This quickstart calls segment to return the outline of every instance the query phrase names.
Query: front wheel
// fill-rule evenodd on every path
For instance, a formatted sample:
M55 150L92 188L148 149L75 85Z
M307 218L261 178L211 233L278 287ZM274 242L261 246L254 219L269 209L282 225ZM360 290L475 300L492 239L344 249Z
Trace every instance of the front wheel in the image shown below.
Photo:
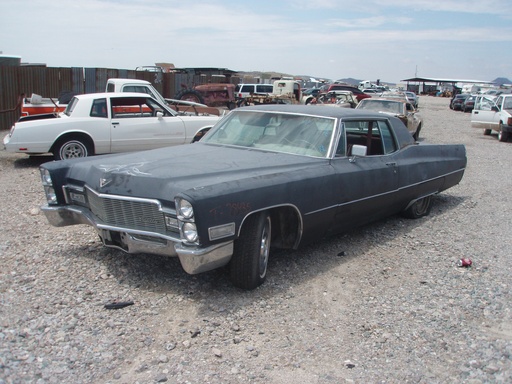
M260 212L249 216L244 223L239 237L235 242L233 255L230 264L230 277L233 285L239 288L250 290L257 288L265 281L271 242L271 218L269 212Z
M421 129L421 123L417 128L414 134L413 133L413 138L416 142L419 138L419 136Z
M420 199L416 201L408 208L401 214L405 217L412 219L416 219L420 218L429 214L431 209L432 203L432 195L430 195Z
M93 151L89 143L84 140L73 138L63 139L56 143L54 151L53 150L55 160L61 160L66 159L86 157L90 155L93 155Z

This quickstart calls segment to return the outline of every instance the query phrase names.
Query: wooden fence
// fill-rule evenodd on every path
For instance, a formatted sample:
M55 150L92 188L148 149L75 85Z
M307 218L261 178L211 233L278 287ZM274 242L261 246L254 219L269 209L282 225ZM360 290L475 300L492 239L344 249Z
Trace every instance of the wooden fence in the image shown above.
M20 108L23 96L30 97L33 93L46 97L58 98L61 93L70 92L77 94L103 92L108 78L129 78L147 80L166 98L172 98L184 87L190 88L196 85L220 82L239 84L240 78L235 76L224 77L220 81L218 76L222 75L221 70L199 75L193 72L187 73L167 73L139 71L122 69L88 68L75 67L71 68L63 68L28 66L0 66L0 130L9 130L13 123L17 121L20 116Z

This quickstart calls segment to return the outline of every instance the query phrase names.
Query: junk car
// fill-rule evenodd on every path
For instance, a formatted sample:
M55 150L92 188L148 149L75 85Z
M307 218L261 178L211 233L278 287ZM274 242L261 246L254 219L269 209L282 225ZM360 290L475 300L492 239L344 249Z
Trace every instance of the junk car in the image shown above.
M399 98L372 98L363 100L355 107L358 109L363 109L391 115L397 117L405 124L415 140L418 140L421 129L422 128L423 120L421 116L411 103L406 100L402 100Z
M400 212L411 218L419 218L431 212L432 196L460 183L466 166L466 153L464 145L417 144L401 121L393 116L347 108L323 108L307 105L262 105L235 109L221 120L197 143L154 150L44 163L40 168L47 204L41 208L51 224L58 227L79 224L93 225L105 246L128 252L177 256L185 272L195 274L225 266L234 285L243 289L254 289L265 281L272 248L296 249L302 245Z
M103 154L143 150L195 142L220 119L217 115L192 115L180 114L146 94L136 93L95 93L74 96L63 112L39 119L15 123L10 132L4 137L3 144L7 151L12 152L25 153L29 155L49 153L53 153L55 160Z

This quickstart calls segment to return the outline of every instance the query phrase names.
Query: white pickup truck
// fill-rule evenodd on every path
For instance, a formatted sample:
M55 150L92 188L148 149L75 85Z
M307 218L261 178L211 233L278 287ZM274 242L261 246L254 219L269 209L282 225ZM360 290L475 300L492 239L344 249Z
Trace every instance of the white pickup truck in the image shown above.
M512 94L507 94L496 97L488 95L481 95L477 96L471 117L471 126L474 128L479 128L483 129L485 135L490 135L492 131L497 131L499 142L505 142L512 137Z
M111 78L107 80L105 92L128 92L145 93L150 95L155 99L162 103L167 105L178 112L181 112L191 114L212 114L218 116L222 114L218 108L210 107L204 104L201 104L189 101L173 99L166 99L157 91L149 81L137 79L117 78Z

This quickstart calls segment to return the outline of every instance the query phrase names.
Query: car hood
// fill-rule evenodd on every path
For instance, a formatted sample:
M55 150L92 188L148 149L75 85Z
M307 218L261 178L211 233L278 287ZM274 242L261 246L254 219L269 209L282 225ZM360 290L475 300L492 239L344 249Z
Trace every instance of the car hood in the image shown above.
M51 171L58 184L86 185L99 193L153 198L165 201L173 201L174 197L180 193L194 197L198 191L210 189L209 194L226 193L226 190L240 191L250 187L259 179L265 178L268 184L275 182L286 182L291 176L301 174L293 171L329 163L328 159L317 158L256 150L199 143L139 152L100 156L47 163L43 166Z

